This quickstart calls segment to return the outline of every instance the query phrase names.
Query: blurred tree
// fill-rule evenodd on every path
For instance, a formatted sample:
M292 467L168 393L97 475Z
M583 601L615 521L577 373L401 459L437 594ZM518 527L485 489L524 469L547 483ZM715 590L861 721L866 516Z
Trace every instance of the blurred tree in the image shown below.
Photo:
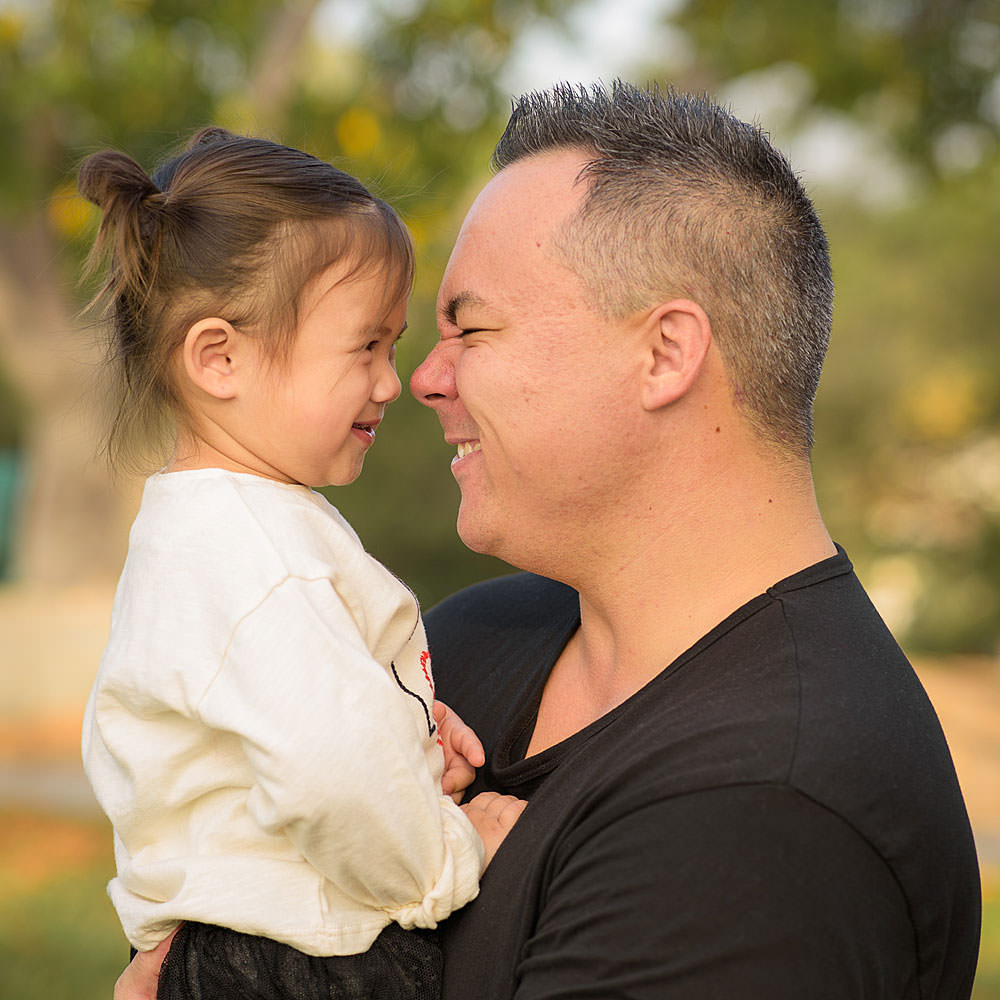
M81 327L74 284L83 238L92 232L93 215L75 194L74 169L84 153L102 145L120 145L145 162L194 126L210 120L222 87L251 86L254 58L301 21L305 3L280 8L260 2L217 4L218 31L198 19L201 4L118 0L55 0L46 6L7 5L0 9L0 124L8 149L0 164L0 292L4 300L0 330L0 354L26 398L31 416L25 437L27 478L17 559L20 575L32 581L73 581L114 571L121 565L125 524L135 503L132 491L112 488L102 464L94 461L102 420L93 374L100 356L97 336Z
M1000 386L996 378L1000 286L996 279L996 235L1000 228L1000 158L993 158L979 170L938 185L933 197L924 195L889 215L870 218L846 210L827 214L835 272L841 290L835 313L834 334L817 408L817 480L831 527L850 548L875 596L906 643L926 651L996 652L1000 635Z
M890 159L863 162L837 194L820 180L812 185L830 236L837 288L834 334L817 403L816 477L822 505L834 536L846 544L881 610L904 643L917 650L996 653L1000 647L1000 394L995 374L1000 290L996 277L997 233L1000 227L1000 0L837 0L823 5L771 0L745 6L720 0L688 0L672 20L687 32L698 52L680 81L685 86L746 95L756 105L771 100L778 113L763 123L798 164L799 138L823 115L844 114L889 150ZM892 157L911 178L907 197L879 204ZM840 165L842 152L827 138L826 155Z
M708 89L717 90L723 82L779 65L796 64L807 70L812 92L801 110L805 113L818 106L846 112L894 137L901 154L937 174L957 157L991 152L1000 124L1000 0L833 0L827 3L802 3L797 0L760 0L752 5L720 0L688 0L672 20L688 33L698 52L697 69L690 75Z
M485 174L489 151L505 119L509 99L498 83L516 40L538 17L562 24L580 0L224 0L209 6L190 0L8 0L0 6L0 121L8 154L0 161L0 362L20 391L0 408L29 456L19 573L27 580L70 580L117 573L136 496L134 482L113 487L95 451L102 422L94 372L100 356L97 334L79 322L75 276L96 216L75 194L74 168L86 153L106 145L122 147L150 167L205 122L277 138L339 163L398 206L417 239L420 267L399 363L404 378L433 340L433 295L461 217ZM817 477L825 512L904 641L925 649L992 649L997 645L1000 600L999 403L992 373L996 339L995 235L1000 219L996 132L1000 116L1000 0L838 0L824 5L771 0L745 5L718 0L662 5L690 43L683 64L652 63L635 75L726 95L742 80L779 144L836 114L892 142L896 161L925 179L893 213L876 215L816 190L833 245L838 294L835 335L818 405ZM405 395L394 406L358 485L330 493L375 553L407 580L425 603L503 565L468 553L453 534L457 495L435 417ZM884 168L866 162L854 192L878 190ZM781 114L767 112L761 97L767 83L785 100ZM837 153L836 134L826 128L827 150Z
M415 342L429 339L433 326L432 294L470 177L483 171L507 98L497 90L496 75L523 18L559 11L569 0L441 0L420 4L327 2L321 32L315 31L320 0L222 0L208 7L194 0L52 0L42 4L12 2L0 6L0 123L7 153L0 161L0 358L26 399L28 475L18 565L21 578L36 581L69 581L117 573L124 552L125 530L136 502L135 483L112 486L96 451L103 419L94 374L101 352L96 333L80 325L74 279L97 214L75 195L75 167L86 153L104 146L121 147L150 167L205 122L275 137L341 163L399 206L420 243L422 267L410 319ZM430 414L418 426L399 412L380 442L383 459L355 491L339 492L335 500L365 528L376 525L375 551L432 598L477 573L460 565L471 558L453 536L454 493L447 474L447 454L431 469L413 441L438 435ZM361 11L366 24L360 38L342 39L337 20Z

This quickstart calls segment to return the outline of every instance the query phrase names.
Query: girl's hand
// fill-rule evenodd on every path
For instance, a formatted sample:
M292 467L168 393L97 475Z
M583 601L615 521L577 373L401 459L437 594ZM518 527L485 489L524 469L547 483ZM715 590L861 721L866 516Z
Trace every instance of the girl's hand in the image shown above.
M464 791L475 778L475 769L485 763L484 749L474 731L462 721L460 717L444 703L435 700L433 707L433 714L443 746L445 758L445 768L442 780L442 793L451 796L456 803L460 803Z
M466 816L470 820L482 839L486 850L484 869L490 863L499 847L518 819L528 803L509 795L502 795L496 792L482 792L474 797L470 802L461 807Z
M113 1000L156 1000L159 975L162 964L170 948L174 935L178 933L176 929L151 951L137 953L116 982L113 993Z

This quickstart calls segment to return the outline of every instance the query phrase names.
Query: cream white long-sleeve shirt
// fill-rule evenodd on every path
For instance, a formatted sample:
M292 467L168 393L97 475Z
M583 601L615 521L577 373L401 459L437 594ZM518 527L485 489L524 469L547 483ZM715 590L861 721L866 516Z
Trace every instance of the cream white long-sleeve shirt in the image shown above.
M353 529L323 497L306 487L280 484L258 477L209 469L154 475L147 482L113 608L110 637L84 717L83 760L97 797L114 826L117 872L108 889L130 943L142 951L155 946L182 919L213 923L279 940L317 956L363 952L389 922L429 928L476 896L483 863L483 844L468 819L439 787L444 763L431 712L433 690L423 626L413 594L364 550Z

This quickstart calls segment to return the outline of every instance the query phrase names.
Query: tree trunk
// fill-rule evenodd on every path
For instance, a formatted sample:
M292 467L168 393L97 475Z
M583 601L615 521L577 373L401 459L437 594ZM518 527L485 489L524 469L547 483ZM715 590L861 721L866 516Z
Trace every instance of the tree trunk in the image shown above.
M83 323L76 315L71 276L64 273L58 247L40 213L13 229L0 230L0 352L5 366L27 402L29 415L24 468L13 556L13 577L28 584L56 584L113 579L120 571L127 543L127 530L137 504L137 483L132 480L115 483L98 453L104 417L97 381L101 356L98 330Z
M0 361L24 396L30 409L25 455L26 460L13 558L15 578L27 583L53 584L114 579L120 571L127 545L128 528L137 506L141 482L131 479L115 482L99 453L104 421L99 375L101 361L100 332L75 316L74 276L66 272L58 243L48 226L42 209L9 228L0 228ZM262 40L247 87L259 121L278 135L296 79L297 59L319 0L296 0L275 13L270 30ZM41 119L33 159L42 164L57 156L53 131Z

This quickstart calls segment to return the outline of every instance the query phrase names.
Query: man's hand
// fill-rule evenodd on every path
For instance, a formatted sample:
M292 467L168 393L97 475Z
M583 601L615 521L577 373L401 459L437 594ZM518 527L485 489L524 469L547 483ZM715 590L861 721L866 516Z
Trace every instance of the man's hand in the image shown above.
M113 993L113 1000L156 1000L159 975L162 964L169 950L178 927L155 948L146 952L138 952L116 982Z
M443 746L445 758L445 768L442 780L442 793L451 796L456 803L460 803L464 791L475 778L475 769L485 764L485 755L483 747L475 733L455 712L442 702L434 701L433 714Z
M522 813L528 802L509 795L502 795L496 792L482 792L474 797L470 802L461 806L462 810L478 832L483 841L486 851L486 855L484 867L490 863L499 847Z

